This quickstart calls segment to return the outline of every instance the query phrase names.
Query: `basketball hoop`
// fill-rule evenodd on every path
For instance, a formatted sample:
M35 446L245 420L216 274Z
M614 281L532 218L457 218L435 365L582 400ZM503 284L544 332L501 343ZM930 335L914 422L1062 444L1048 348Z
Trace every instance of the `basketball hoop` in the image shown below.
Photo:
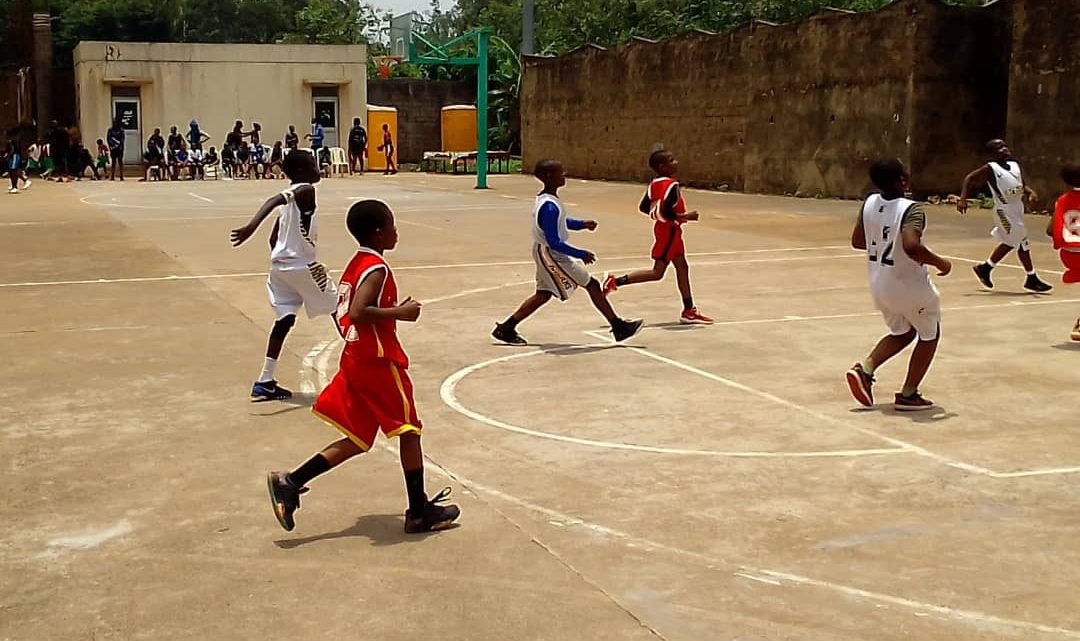
M389 78L391 74L391 68L402 61L402 57L395 55L390 55L386 56L372 56L372 60L376 65L378 76L381 78Z

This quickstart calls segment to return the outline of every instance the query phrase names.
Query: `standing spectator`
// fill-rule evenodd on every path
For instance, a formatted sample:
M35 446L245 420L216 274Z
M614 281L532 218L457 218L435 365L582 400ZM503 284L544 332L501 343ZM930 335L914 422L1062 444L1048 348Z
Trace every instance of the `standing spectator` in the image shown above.
M203 143L207 142L211 137L201 131L200 125L197 120L191 120L189 124L189 131L187 137L189 147L192 152L201 152L203 147Z
M111 175L110 180L115 181L118 167L119 168L120 180L124 180L123 169L124 171L123 161L125 141L125 132L120 118L116 118L113 122L112 126L107 132L106 140L108 145L108 151L111 162Z
M54 119L50 125L49 140L50 154L53 162L55 177L57 182L65 182L68 175L68 162L70 142L69 132L56 121Z
M43 159L43 150L44 146L34 142L29 146L27 154L28 158L26 170L28 174L33 171L37 170L42 177L46 177Z
M3 165L7 170L11 183L11 187L8 191L9 194L15 194L19 193L18 183L20 179L23 181L23 190L28 189L32 184L23 171L22 166L21 158L16 145L13 141L9 141L6 146Z
M319 118L312 118L312 133L306 135L305 138L311 140L311 147L317 158L318 156L318 151L323 145L325 134L323 126Z
M366 151L368 136L366 129L361 124L361 119L357 117L353 119L353 126L350 131L348 140L349 166L349 172L351 176L354 172L354 168L357 163L359 164L358 173L362 174L364 169L364 155Z
M286 134L284 139L285 147L290 150L295 150L298 148L299 138L294 125L289 125L289 132Z
M240 120L235 121L233 130L226 136L226 147L232 148L234 152L238 150L245 136L243 129L243 122Z
M107 173L109 166L109 158L110 152L108 147L102 139L96 139L97 151L97 159L94 168L94 180L100 180L101 176L98 170Z
M386 164L384 175L396 174L398 171L394 158L394 154L395 148L393 138L388 125L384 123L382 126L383 138L383 144L377 148L385 154Z
M252 126L252 130L246 134L248 137L252 146L255 147L261 147L261 125L255 121Z

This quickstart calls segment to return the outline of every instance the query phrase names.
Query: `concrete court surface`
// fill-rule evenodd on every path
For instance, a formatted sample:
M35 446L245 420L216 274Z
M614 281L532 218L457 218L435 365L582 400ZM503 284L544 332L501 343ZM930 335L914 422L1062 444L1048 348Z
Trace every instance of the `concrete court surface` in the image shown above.
M1076 420L1080 348L1066 337L1080 309L1080 290L1060 286L1048 297L1023 294L1015 258L996 271L997 291L981 291L969 269L991 249L989 212L931 211L928 242L956 260L954 274L938 281L946 308L940 354L923 390L941 406L931 414L899 416L887 404L903 377L906 355L879 371L878 409L859 412L847 393L842 373L885 332L867 294L864 257L846 248L857 203L687 191L704 220L687 229L696 301L719 322L712 327L681 328L674 277L614 293L616 310L649 324L628 346L612 347L584 292L565 304L552 303L519 328L533 347L495 346L487 333L530 292L529 217L536 184L529 176L494 177L492 191L474 192L470 178L400 174L325 181L319 186L321 259L339 271L354 251L342 219L353 198L382 197L398 212L401 247L390 255L402 293L426 302L419 324L401 326L425 426L429 494L449 484L463 511L460 529L424 537L403 535L404 488L391 443L313 482L291 534L279 529L265 499L264 472L294 466L338 435L306 411L316 391L335 370L340 343L327 320L301 318L286 345L278 378L299 393L293 403L248 403L272 319L264 288L269 227L236 251L226 238L284 183L250 182L36 184L29 192L0 199L0 226L7 258L0 288L0 340L7 365L0 376L0 482L0 639L466 639L873 640L1080 639L1076 586L1080 573L1080 438ZM597 273L648 266L651 226L635 209L643 186L570 181L563 194L573 214L599 220L598 232L574 234L572 242L598 252ZM1041 233L1045 218L1030 218L1037 265L1056 284L1060 266Z

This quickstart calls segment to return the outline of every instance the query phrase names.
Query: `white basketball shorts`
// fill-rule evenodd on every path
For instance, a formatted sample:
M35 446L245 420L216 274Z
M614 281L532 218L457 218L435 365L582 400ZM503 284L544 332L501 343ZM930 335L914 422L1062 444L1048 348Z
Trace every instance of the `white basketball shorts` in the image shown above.
M895 336L905 335L914 328L920 341L930 341L938 339L941 319L941 306L939 293L932 283L928 286L894 291L873 292L874 304L882 314L891 334Z
M272 267L268 277L267 286L270 303L278 319L297 314L301 307L305 308L309 318L327 315L335 311L337 304L337 294L335 285L325 267L320 263L314 262L310 264L291 267Z
M552 251L546 245L535 243L533 249L533 257L536 264L536 291L545 291L553 294L563 301L567 301L577 287L584 287L589 283L591 276L583 263L577 259Z

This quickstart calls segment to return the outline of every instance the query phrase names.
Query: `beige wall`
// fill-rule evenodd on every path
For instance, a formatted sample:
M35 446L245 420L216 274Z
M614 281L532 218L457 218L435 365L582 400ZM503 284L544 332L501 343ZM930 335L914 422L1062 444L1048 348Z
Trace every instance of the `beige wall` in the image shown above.
M142 145L156 126L166 135L171 124L184 134L191 119L199 120L202 130L213 138L209 144L220 146L235 120L244 120L246 130L253 121L262 124L264 143L283 138L289 124L294 124L301 136L309 131L312 114L312 89L316 86L338 86L339 99L338 125L340 142L344 144L353 116L366 121L367 86L367 51L364 45L232 45L81 42L75 50L75 61L79 122L85 140L102 139L110 125L113 86L140 86Z

